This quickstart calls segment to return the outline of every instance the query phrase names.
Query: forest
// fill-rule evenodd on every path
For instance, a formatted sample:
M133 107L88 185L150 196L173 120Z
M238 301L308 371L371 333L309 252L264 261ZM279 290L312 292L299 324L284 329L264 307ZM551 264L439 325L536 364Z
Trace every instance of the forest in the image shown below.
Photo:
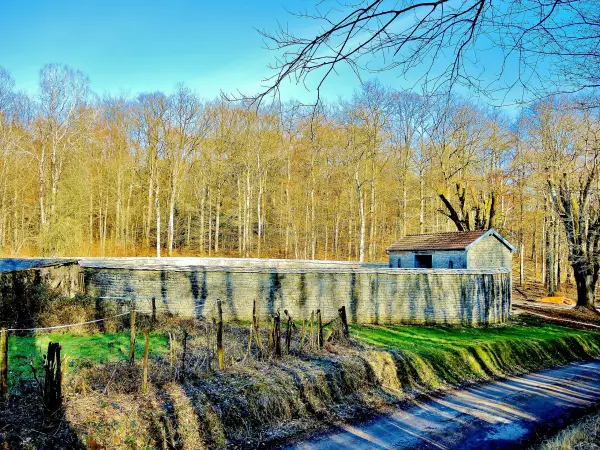
M263 257L373 261L386 260L386 247L402 235L494 226L520 250L521 260L527 260L536 279L552 286L572 278L565 232L548 185L550 177L577 179L593 157L597 163L600 122L595 109L585 107L587 99L576 96L557 96L525 105L513 116L458 96L426 97L385 86L376 80L364 83L351 98L322 104L315 108L289 102L255 108L222 99L208 101L184 85L177 85L171 94L153 92L129 98L101 96L91 92L87 75L64 65L48 64L40 70L38 92L24 94L6 69L0 69L0 256L92 255L96 256L171 255Z

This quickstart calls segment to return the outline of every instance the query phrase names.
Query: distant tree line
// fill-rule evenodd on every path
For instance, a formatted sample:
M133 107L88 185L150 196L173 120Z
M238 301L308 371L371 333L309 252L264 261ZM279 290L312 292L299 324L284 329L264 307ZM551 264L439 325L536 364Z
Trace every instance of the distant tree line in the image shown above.
M90 92L87 76L66 66L51 64L41 69L38 94L28 96L17 90L7 70L0 70L0 253L6 255L208 255L367 260L384 260L386 247L404 234L488 228L494 226L519 247L529 264L530 277L545 283L551 292L574 275L568 263L570 245L562 215L575 204L559 200L568 182L572 193L583 192L585 175L590 175L586 198L577 204L589 212L577 230L586 229L599 205L598 159L600 123L593 109L577 108L583 99L560 96L530 105L514 120L458 97L431 99L368 82L349 100L320 105L316 110L292 103L275 105L259 110L245 108L243 104L201 100L197 94L180 84L170 96L157 91L132 98L101 98Z

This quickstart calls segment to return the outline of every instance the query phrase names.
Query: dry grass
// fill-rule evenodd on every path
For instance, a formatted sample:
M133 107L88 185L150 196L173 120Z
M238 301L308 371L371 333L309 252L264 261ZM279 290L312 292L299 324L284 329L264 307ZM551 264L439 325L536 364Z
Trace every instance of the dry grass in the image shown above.
M600 449L600 412L599 412L567 428L551 439L543 443L538 450L587 450Z
M197 415L191 400L181 385L171 382L164 386L164 391L167 396L167 401L172 408L172 413L175 425L175 440L171 442L171 446L182 450L198 450L205 449L206 445L200 432L201 428L199 417Z
M217 371L212 323L166 318L155 325L153 348L150 357L150 391L142 396L140 357L133 366L122 357L111 360L104 356L96 362L86 358L86 364L70 366L65 379L64 435L81 446L71 448L136 448L191 449L235 447L250 448L281 442L298 433L317 429L337 420L353 419L376 412L378 408L465 382L481 381L508 374L540 369L555 364L600 355L600 338L598 334L535 323L521 323L501 328L479 329L404 327L352 327L354 339L348 343L328 343L322 351L306 345L303 353L299 352L301 331L296 330L290 353L277 358L253 345L248 359L248 325L227 325L225 330L226 370ZM22 416L8 415L11 449L22 448L11 443L28 431L18 427L26 418L24 409ZM71 337L62 334L57 340L65 343L65 355L78 349L76 342L97 337ZM169 331L177 343L174 368L172 372L164 335ZM20 402L37 402L32 390L19 392ZM188 336L185 371L181 368L184 329ZM38 448L47 448L36 434L30 432ZM127 345L118 345L119 355L127 355ZM261 330L263 344L268 342L267 327ZM21 346L13 339L12 344L16 352ZM110 339L127 338L125 333ZM140 317L140 329L146 319ZM0 431L3 426L0 412Z

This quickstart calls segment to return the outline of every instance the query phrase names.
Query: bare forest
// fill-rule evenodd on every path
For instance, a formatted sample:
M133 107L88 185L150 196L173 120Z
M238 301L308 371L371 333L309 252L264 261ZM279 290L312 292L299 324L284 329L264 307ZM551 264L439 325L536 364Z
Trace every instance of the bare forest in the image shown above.
M53 64L41 68L37 94L22 94L8 72L0 69L0 254L5 256L62 255L170 255L266 257L379 261L386 259L385 248L394 240L406 234L495 227L518 247L530 277L547 284L552 292L559 283L572 280L568 235L559 216L562 187L572 192L582 192L572 187L591 173L588 193L598 192L597 164L600 123L593 109L581 108L582 98L559 96L528 105L514 118L458 97L430 98L395 90L376 81L368 82L349 99L332 103L322 102L317 109L289 103L255 109L219 99L209 102L181 84L170 94L150 93L131 98L105 98L90 92L88 76L69 67ZM594 202L582 207L598 209Z

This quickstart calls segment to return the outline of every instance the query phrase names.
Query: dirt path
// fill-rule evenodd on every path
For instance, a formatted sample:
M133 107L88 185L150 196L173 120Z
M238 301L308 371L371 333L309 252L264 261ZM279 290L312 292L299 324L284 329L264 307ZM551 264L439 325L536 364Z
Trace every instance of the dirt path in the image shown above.
M529 375L511 378L459 391L418 403L406 410L399 410L391 415L381 416L367 423L355 425L341 425L326 435L301 442L286 448L293 449L411 449L504 449L525 448L541 437L546 436L600 404L600 360L586 363L578 363Z

